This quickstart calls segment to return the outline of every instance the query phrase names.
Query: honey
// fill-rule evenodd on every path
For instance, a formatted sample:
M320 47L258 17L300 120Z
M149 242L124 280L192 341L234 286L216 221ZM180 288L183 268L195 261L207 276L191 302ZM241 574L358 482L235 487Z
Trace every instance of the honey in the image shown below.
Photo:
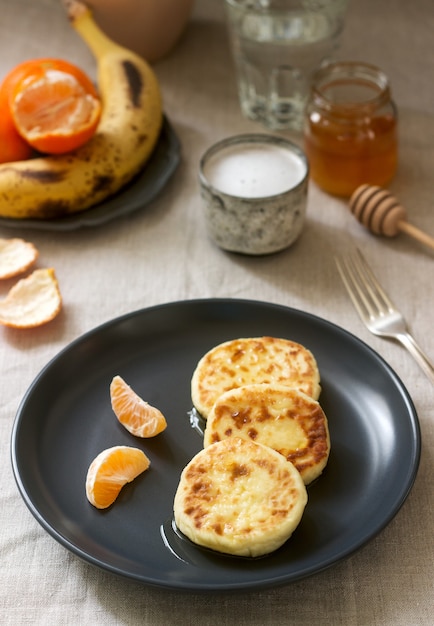
M323 68L317 73L306 112L304 136L305 150L309 160L311 177L319 187L331 194L341 196L350 196L355 189L362 184L386 186L395 174L398 158L397 117L396 108L391 96L388 80L384 73L374 66L358 63L334 63Z

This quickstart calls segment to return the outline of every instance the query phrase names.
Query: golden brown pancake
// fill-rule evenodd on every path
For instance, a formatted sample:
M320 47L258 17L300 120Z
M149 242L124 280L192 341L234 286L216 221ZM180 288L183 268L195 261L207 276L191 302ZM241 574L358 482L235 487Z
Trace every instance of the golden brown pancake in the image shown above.
M201 358L192 376L191 387L192 401L198 412L206 419L214 403L221 394L229 390L242 386L255 383L271 382L299 388L314 399L318 399L321 390L318 366L312 353L301 344L285 339L264 336L255 338L241 338L228 341L214 347Z
M304 483L308 484L320 475L327 464L330 448L330 442L327 418L318 402L297 389L274 383L264 383L244 386L223 393L214 404L209 414L204 435L204 447L231 437L239 437L271 447L293 463L302 476Z
M307 492L301 476L294 466L280 454L268 447L236 437L232 437L211 445L199 452L184 468L174 500L174 515L177 526L192 542L216 551L234 555L255 557L267 554L277 549L289 538L301 520L307 501Z

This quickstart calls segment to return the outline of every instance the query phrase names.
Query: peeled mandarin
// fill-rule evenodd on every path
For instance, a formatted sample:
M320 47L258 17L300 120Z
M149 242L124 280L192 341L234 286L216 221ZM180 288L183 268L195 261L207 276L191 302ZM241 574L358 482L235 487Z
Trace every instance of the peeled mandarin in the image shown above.
M18 77L9 96L9 103L11 112L17 131L28 144L40 152L51 154L63 154L76 149L88 141L95 133L101 116L102 106L98 93L88 76L78 67L64 60L47 58L27 61L14 68Z

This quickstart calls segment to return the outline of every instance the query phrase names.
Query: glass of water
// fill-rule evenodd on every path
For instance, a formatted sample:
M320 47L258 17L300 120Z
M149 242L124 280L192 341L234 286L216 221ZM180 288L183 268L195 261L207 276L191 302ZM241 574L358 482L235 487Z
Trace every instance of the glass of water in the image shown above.
M288 129L298 131L302 130L304 114L313 75L320 66L332 59L338 45L349 0L225 0L231 44L237 75L239 96L242 113L248 118L260 121L270 129Z

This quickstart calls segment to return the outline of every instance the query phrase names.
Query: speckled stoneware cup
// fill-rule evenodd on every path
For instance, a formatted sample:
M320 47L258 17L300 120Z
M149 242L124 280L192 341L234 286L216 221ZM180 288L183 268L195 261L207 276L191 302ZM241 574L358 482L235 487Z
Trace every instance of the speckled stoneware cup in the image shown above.
M263 255L277 252L288 247L296 241L304 226L307 198L309 167L305 154L297 145L283 138L265 134L244 134L224 139L207 150L200 161L199 178L206 224L209 236L221 249L251 255Z

